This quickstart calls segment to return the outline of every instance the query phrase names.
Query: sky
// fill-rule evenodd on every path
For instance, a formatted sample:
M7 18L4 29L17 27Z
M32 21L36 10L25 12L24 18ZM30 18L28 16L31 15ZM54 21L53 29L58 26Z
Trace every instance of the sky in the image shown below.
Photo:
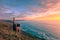
M37 18L40 19L40 17L46 17L47 16L49 18L48 16L50 16L50 15L54 15L52 16L53 18L51 19L56 18L57 21L57 18L58 18L58 20L60 20L59 18L60 18L60 16L58 17L56 16L56 13L57 15L60 15L60 0L0 0L0 19L12 19L12 17L15 17L17 20L34 20L37 19ZM42 20L45 19L45 18L43 18ZM48 19L46 18L46 19ZM54 17L53 16L54 16ZM50 19L49 20L50 20Z

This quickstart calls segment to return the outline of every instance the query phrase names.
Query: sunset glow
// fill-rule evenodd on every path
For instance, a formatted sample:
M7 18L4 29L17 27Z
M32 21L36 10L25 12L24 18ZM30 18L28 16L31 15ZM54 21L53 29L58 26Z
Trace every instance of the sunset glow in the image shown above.
M25 1L19 0L14 0L16 1L12 0L14 1L10 0L1 0L0 3L0 19L13 19L11 18L14 17L17 19L15 20L35 20L33 19L41 20L60 20L60 0L31 0L33 1L29 0L30 1L26 0L27 1L23 0ZM51 15L52 15L52 16L51 17ZM1 18L1 17L2 17L3 18ZM40 18L41 18L42 19L40 19Z
M46 37L47 38L47 40L50 40L51 37L51 40L53 40L53 39L55 40L54 38L56 38L57 37L57 39L59 39L60 40L60 0L0 0L0 20L4 20L4 22L6 21L6 22L9 22L11 25L10 25L11 27L10 27L11 29L16 28L14 30L17 29L17 27L21 27L21 31L18 30L18 34L19 34L19 32L21 32L22 31L22 33L28 32L27 33L32 33L33 34L33 36L37 35L39 37L41 36L41 38L46 38L44 37L45 35L48 36ZM27 38L28 37L29 40L29 37L28 36L24 38L24 40L25 40L25 38ZM55 36L52 36L49 33L50 33ZM3 24L3 26L7 26ZM45 32L45 33L41 33L41 32ZM19 35L18 36L16 35L17 37L20 38L20 37L18 37ZM9 27L8 24L7 27ZM15 34L15 31L14 31L14 34ZM14 21L13 19L15 19ZM20 26L20 24L22 25ZM25 32L23 32L24 30ZM39 33L41 33L41 35ZM35 37L32 37L35 38ZM41 39L44 40L44 39ZM35 32L33 33L33 32ZM3 34L1 33L1 34ZM16 21L16 22L15 21ZM13 25L13 26L12 25ZM2 27L2 26L1 27ZM4 27L5 28L5 27ZM18 28L19 29L19 28ZM2 32L2 31L1 31ZM10 33L9 33L10 34ZM4 34L5 35L5 34ZM37 34L38 34L38 35ZM47 34L48 34L48 35ZM23 35L24 36L24 35ZM42 35L42 36L41 35ZM44 36L43 36L44 35ZM4 36L5 37L5 36ZM23 38L22 38L23 39ZM31 40L31 39L30 40Z
M39 17L32 19L35 20L60 20L60 13L56 13L58 14L54 14L43 17Z

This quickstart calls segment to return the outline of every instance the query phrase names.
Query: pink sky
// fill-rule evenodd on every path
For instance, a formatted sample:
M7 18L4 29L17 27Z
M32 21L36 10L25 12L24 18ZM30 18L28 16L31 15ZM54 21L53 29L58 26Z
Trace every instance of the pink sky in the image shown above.
M29 7L31 8L27 11L33 14L31 15L27 15L26 17L22 18L17 18L19 21L19 19L28 20L33 20L31 19L36 18L37 19L39 17L43 17L44 19L45 16L49 17L47 16L58 14L60 15L60 0L46 0L48 1L44 2L45 1L41 2L41 4L46 6L44 8L41 8L41 6L36 6L38 7L30 5ZM53 19L55 17L52 16L51 18ZM56 18L57 20L57 16L55 16ZM41 18L38 19L39 20ZM52 1L53 1L53 2L52 3ZM60 17L59 16L59 18L60 18Z
M1 19L1 17L5 19L6 18L6 19L9 19L10 18L11 19L13 16L16 17L17 20L30 20L37 17L45 17L45 16L52 15L52 14L57 14L60 13L60 0L33 0L32 2L31 0L28 1L26 0L26 1L20 1L20 0L19 1L14 1L14 0L12 1L12 0L8 1L8 0L5 1L3 0L0 2L1 5L0 5L0 19ZM20 3L21 5L19 5ZM13 1L14 1L14 2ZM10 4L11 4L11 5ZM14 5L14 6L13 6Z

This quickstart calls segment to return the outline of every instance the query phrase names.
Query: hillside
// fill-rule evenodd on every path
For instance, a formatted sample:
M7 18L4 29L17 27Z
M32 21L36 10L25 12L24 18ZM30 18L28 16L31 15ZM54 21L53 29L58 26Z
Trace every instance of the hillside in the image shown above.
M0 21L0 40L18 40L17 34L16 36L12 30L12 24L8 22L6 22Z
M12 30L12 23L4 21L0 21L0 40L44 40L46 39L39 38L35 36L33 36L30 34L23 31L21 31L21 35L17 34L15 34L17 33ZM20 36L22 37L19 37Z

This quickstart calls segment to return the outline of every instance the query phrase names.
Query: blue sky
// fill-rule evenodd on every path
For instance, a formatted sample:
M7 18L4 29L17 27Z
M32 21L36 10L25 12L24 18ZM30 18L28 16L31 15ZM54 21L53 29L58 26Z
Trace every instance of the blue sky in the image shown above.
M29 5L38 6L39 2L33 1L35 0L2 0L1 4L5 7L9 8L16 11L26 11L28 9Z
M11 19L14 15L17 19L18 18L31 17L32 16L33 17L34 16L35 18L36 15L41 16L41 14L48 12L46 11L50 9L49 8L53 9L51 8L57 5L54 4L60 3L58 1L60 0L56 1L58 0L0 0L0 20L2 16L4 20L5 19Z
M24 15L27 15L28 13L25 13L28 10L29 7L29 5L34 5L34 6L37 6L38 2L36 3L36 1L33 0L0 0L0 7L1 9L0 10L2 10L2 11L7 11L8 13L6 13L6 15L4 15L4 14L0 13L1 15L3 15L3 16L12 16L14 14L15 15L15 12L17 14L18 11L18 14L20 14L20 17L21 15L24 16ZM10 10L10 13L9 13ZM17 15L18 16L18 15Z

